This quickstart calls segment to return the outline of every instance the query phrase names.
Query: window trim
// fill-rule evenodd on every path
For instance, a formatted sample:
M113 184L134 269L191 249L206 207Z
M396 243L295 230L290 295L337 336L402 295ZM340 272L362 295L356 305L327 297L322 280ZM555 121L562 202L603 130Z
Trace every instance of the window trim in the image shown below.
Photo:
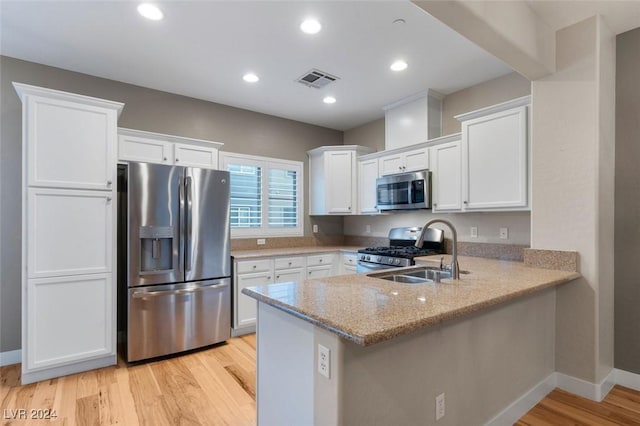
M279 237L300 236L304 236L304 207L305 203L304 194L304 162L268 157L258 156L222 151L221 150L219 158L219 166L220 170L227 171L228 164L257 166L262 168L261 208L262 210L262 224L260 228L231 228L231 239L262 237ZM271 228L268 223L269 207L269 186L268 171L272 168L283 168L294 170L298 173L297 188L297 213L296 211L298 225L294 228Z

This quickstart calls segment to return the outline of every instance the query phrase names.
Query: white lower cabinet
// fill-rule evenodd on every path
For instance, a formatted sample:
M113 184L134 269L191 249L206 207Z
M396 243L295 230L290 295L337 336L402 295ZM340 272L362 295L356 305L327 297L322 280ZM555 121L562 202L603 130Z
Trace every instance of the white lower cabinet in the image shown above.
M234 328L240 328L254 326L256 322L257 308L255 300L245 295L241 292L245 287L258 286L273 283L273 271L266 272L245 274L237 274L235 281L235 291Z
M27 368L38 379L37 370L47 367L58 367L81 361L86 361L115 353L115 334L113 316L115 289L112 283L112 273L56 277L52 278L28 279L26 292L31 314L26 317L27 343L24 358Z
M256 301L242 293L243 288L278 283L305 281L305 279L320 278L335 275L338 271L336 260L338 257L336 253L323 253L306 256L274 257L246 260L239 260L235 261L233 321L234 335L240 335L255 331L257 308Z
M326 277L334 275L333 269L333 265L326 265L324 266L316 266L307 268L307 279L313 279Z
M357 253L342 253L341 257L340 268L340 275L355 274L357 271Z

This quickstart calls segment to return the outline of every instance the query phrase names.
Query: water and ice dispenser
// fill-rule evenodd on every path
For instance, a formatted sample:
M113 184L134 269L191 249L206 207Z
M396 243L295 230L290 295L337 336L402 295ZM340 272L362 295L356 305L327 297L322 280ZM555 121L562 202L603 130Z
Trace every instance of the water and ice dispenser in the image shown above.
M140 274L162 271L166 271L174 269L173 260L173 247L174 227L150 226L143 226L139 228L140 248Z

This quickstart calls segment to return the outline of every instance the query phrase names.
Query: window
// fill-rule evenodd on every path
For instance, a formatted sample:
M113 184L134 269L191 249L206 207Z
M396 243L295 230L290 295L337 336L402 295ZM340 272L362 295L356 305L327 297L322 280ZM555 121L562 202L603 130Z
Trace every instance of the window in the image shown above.
M231 229L232 237L273 236L292 236L303 235L302 213L303 209L302 183L303 163L299 162L240 154L221 152L221 168L230 172L231 188Z

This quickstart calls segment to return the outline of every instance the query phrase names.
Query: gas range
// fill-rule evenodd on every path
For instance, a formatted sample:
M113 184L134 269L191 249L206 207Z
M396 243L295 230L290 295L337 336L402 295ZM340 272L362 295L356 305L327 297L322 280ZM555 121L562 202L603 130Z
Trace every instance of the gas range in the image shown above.
M376 270L410 266L416 264L413 258L433 254L439 254L444 252L444 233L441 229L430 228L427 233L423 247L415 247L414 244L421 232L422 228L418 227L407 227L403 228L394 228L389 232L390 246L364 248L358 251L358 262L357 269L359 273L375 271Z

